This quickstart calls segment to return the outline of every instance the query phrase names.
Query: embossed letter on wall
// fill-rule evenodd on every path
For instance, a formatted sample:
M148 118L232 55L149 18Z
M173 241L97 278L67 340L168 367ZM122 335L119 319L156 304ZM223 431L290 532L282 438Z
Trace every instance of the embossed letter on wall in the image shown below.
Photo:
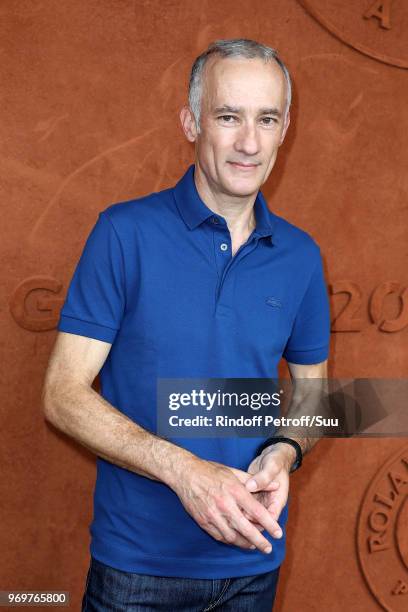
M34 276L26 279L19 284L14 291L10 301L10 311L13 317L19 326L30 331L44 331L54 329L58 322L60 310L64 301L63 297L56 297L61 293L62 283L51 277L45 276Z
M363 574L372 593L381 606L389 612L402 612L408 610L408 446L405 446L392 456L379 471L369 486L362 503L358 520L357 541L358 555Z
M353 0L353 2L344 2L344 0L298 0L307 13L328 31L345 44L370 57L387 64L401 68L408 69L408 46L406 42L408 35L408 2L404 0L375 0Z

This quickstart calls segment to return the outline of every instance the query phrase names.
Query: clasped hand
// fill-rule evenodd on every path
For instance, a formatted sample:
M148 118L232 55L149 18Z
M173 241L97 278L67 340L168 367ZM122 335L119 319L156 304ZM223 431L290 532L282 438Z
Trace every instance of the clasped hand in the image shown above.
M193 469L187 470L175 490L185 509L204 530L219 541L246 549L257 549L265 553L270 553L272 549L270 541L261 534L264 529L275 538L282 538L282 530L278 522L280 514L287 501L289 486L289 468L285 452L276 446L264 450L262 454L251 462L247 472L218 463L199 459Z

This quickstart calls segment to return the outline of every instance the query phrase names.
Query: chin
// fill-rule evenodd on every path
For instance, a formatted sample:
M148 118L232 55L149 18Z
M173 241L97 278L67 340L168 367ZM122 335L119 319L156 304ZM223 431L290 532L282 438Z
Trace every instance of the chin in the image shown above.
M247 189L243 188L237 189L238 188L232 189L230 189L229 192L230 194L236 197L249 197L257 193L259 189L259 187L258 187L251 189L247 188Z
M241 179L237 180L229 179L225 185L230 193L233 195L242 197L249 196L255 193L259 190L260 186L259 181L249 180L245 180Z

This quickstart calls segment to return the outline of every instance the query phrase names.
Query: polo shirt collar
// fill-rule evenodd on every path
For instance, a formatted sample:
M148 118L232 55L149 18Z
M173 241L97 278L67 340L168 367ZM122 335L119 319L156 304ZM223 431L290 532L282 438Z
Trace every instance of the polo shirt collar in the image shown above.
M180 214L186 224L191 230L194 229L209 218L214 216L215 213L207 207L199 195L194 180L194 173L195 165L192 164L181 179L179 180L174 189L175 200ZM259 190L254 205L255 210L256 224L254 233L260 237L268 237L272 238L276 221L273 214L269 210L263 194Z

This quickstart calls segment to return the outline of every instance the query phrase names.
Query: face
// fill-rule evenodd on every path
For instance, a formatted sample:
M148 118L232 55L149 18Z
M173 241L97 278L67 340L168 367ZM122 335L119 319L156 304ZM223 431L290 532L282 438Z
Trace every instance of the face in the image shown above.
M286 82L282 71L276 62L264 63L263 59L229 58L212 57L207 63L204 70L200 126L200 133L197 133L194 119L190 110L185 106L181 115L184 130L188 139L195 143L196 155L196 170L214 194L221 194L239 197L245 197L256 193L269 176L276 159L278 148L283 141L289 122L289 115L284 124L284 114L286 99Z

